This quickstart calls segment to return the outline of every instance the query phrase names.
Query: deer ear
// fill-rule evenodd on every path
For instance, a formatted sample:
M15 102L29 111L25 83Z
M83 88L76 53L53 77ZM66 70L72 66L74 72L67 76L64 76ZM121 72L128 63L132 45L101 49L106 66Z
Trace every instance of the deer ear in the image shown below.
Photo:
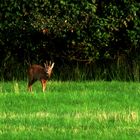
M46 59L46 66L48 66L48 61Z
M45 69L47 67L46 63L44 63Z
M54 61L51 66L51 70L54 66Z
M49 65L51 65L51 61L49 61Z

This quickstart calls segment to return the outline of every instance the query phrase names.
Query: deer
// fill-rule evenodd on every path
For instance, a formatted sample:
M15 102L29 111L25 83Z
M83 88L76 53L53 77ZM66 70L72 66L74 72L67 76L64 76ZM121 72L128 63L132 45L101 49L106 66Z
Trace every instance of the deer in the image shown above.
M42 91L44 92L46 88L46 85L49 78L50 80L51 74L52 76L52 72L54 65L54 61L52 64L50 60L49 64L46 60L46 63L44 63L44 67L40 65L36 64L31 65L28 70L27 72L28 76L28 91L30 91L31 93L32 89L32 86L38 79L41 83L42 87Z

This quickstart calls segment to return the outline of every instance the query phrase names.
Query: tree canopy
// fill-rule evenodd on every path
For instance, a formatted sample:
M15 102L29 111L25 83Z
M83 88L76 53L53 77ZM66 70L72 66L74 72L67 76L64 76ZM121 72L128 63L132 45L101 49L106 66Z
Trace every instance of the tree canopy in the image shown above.
M0 60L1 58L0 65L1 77L10 80L14 77L18 79L25 77L25 70L30 63L42 63L47 60L51 60L56 62L55 76L63 79L67 79L67 75L71 75L69 79L73 79L77 75L81 76L84 75L85 79L103 79L108 80L119 77L120 80L125 79L139 80L140 54L140 4L137 0L133 1L129 0L81 0L28 0L1 0L0 9L1 9L0 16ZM20 70L21 68L21 72L19 75Z

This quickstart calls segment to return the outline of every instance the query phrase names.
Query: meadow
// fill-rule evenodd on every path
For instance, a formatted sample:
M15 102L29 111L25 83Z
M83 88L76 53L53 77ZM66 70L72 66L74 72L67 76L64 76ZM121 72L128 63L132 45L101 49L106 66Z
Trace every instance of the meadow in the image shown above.
M33 92L31 93L27 91L27 85L26 81L1 82L1 80L0 85L0 139L9 140L42 140L46 139L51 140L106 140L136 140L140 139L140 83L136 82L122 82L114 81L110 82L100 81L67 82L53 81L48 82L46 93L42 93L41 84L38 82L33 85Z

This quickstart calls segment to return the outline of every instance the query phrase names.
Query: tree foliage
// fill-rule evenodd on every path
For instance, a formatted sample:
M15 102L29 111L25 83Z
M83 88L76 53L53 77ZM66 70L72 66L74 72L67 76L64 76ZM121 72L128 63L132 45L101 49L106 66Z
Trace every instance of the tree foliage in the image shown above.
M119 79L125 79L120 75L124 75L122 68L127 71L126 75L132 79L139 77L138 73L140 64L139 61L140 46L139 48L140 40L140 5L138 1L124 0L125 1L119 0L84 0L80 1L74 0L27 0L20 1L18 0L2 0L0 6L1 11L0 16L0 57L2 61L0 62L1 74L6 79L24 77L26 68L29 63L43 63L46 59L56 61L56 73L62 77L60 73L66 71L64 77L70 73L72 69L72 73L76 71L77 64L80 70L87 68L84 72L86 74L86 78L90 77L92 80L99 71L99 75L106 75L111 78L102 78L105 79L110 79L114 76L116 78L119 70ZM23 76L19 75L15 71L18 67L22 70ZM118 69L116 74L111 71ZM133 70L137 67L137 71Z

